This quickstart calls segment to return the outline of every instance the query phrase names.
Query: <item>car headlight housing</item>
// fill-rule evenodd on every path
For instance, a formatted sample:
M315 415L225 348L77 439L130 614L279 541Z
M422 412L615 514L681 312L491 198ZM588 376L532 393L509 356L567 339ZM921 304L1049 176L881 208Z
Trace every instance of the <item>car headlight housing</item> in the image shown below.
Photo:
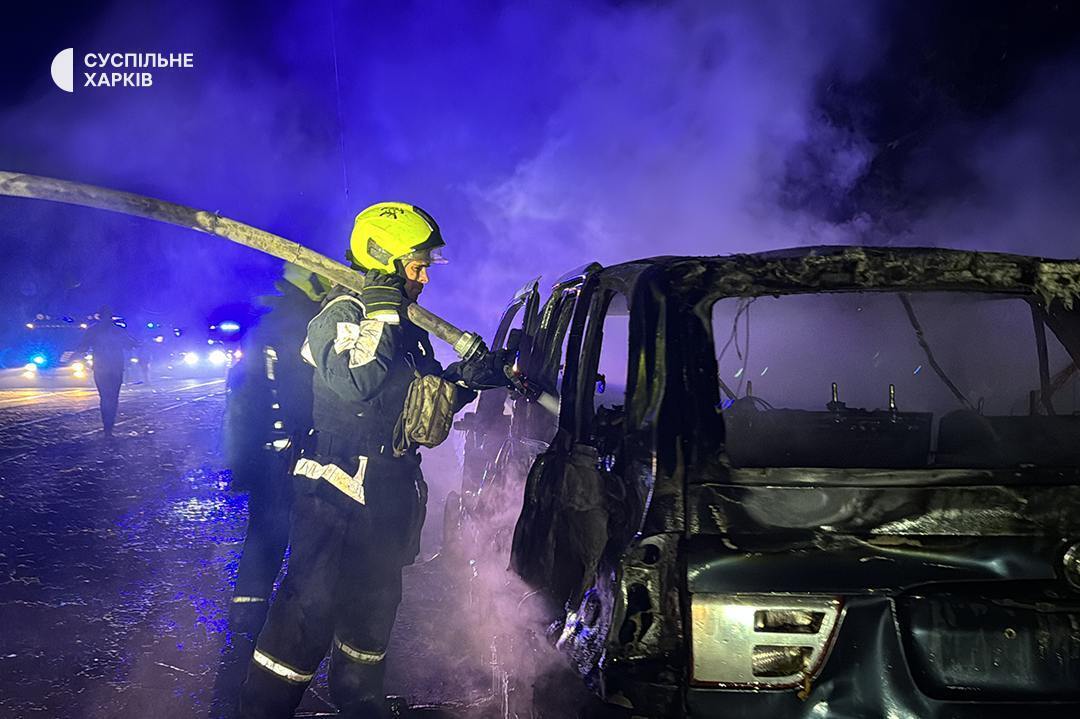
M727 688L788 689L803 686L820 672L831 649L842 615L842 603L839 597L812 595L789 596L768 594L717 594L702 593L691 595L692 637L692 680L694 684Z

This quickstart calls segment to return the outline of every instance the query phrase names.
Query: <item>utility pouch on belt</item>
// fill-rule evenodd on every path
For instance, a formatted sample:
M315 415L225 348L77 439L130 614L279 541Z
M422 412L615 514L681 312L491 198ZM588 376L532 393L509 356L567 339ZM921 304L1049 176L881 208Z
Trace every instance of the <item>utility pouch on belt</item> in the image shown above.
M394 455L399 457L404 455L409 448L417 445L429 447L434 447L440 444L447 438L453 422L456 385L436 375L421 375L418 372L409 386L403 410L394 431Z

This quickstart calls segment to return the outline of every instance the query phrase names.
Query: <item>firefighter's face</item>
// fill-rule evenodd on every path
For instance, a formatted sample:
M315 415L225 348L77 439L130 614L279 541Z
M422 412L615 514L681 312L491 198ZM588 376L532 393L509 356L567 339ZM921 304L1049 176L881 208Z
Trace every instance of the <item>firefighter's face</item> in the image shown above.
M404 272L406 280L405 287L405 291L408 299L415 302L418 298L429 280L428 273L428 269L431 263L421 260L408 261L404 266Z

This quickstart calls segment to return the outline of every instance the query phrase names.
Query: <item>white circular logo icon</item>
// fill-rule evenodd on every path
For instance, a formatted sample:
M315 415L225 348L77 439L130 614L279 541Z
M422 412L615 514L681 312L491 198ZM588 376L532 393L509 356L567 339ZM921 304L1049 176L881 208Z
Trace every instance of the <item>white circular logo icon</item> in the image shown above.
M74 48L68 48L59 52L54 58L51 65L51 77L55 84L62 90L71 94L74 89Z

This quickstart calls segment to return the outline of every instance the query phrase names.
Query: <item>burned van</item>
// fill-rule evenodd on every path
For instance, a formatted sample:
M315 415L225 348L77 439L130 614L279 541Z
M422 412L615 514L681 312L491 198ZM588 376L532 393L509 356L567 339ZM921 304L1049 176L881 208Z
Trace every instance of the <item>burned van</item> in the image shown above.
M511 567L546 599L553 641L591 691L632 715L655 717L991 717L1038 710L1040 716L1073 716L1080 701L1080 344L1080 262L937 249L821 247L759 254L704 258L658 258L572 272L542 305L535 283L516 297L502 332L519 346L519 370L544 389L559 393L558 418L519 398L506 421L501 405L477 409L504 417L502 426L473 419L466 459L467 511L484 512L483 495L525 493L512 538Z

